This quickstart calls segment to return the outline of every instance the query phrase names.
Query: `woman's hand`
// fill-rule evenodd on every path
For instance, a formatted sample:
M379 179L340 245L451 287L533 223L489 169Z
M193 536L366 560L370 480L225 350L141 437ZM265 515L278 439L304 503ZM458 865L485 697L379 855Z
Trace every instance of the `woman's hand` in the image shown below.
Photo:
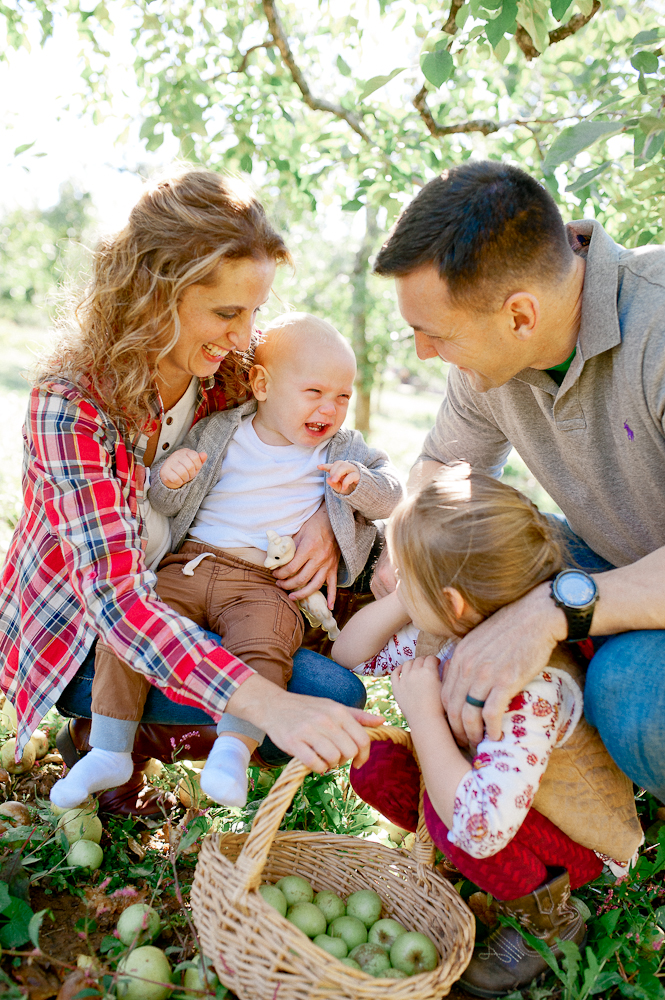
M321 773L349 759L353 760L354 766L359 767L368 760L370 741L364 726L376 727L385 723L383 717L342 705L329 699L286 692L261 676L255 675L239 686L227 703L226 710L266 731L271 740L284 751L296 757L313 770Z
M274 570L273 574L281 588L292 592L289 596L294 600L305 598L321 587L324 582L327 586L327 601L329 609L333 609L336 595L337 573L340 553L324 503L293 537L296 545L296 554L287 565Z
M388 552L387 546L384 547L377 561L370 584L371 591L377 600L387 596L396 590L397 581L395 574Z
M203 452L198 452L188 448L183 448L175 451L168 456L159 470L159 477L164 485L170 489L178 489L193 480L200 470L207 459L207 454Z
M402 713L410 723L412 719L421 718L425 715L442 718L443 712L441 701L441 681L439 677L439 657L430 655L406 661L396 668L391 676L393 693Z
M503 717L512 698L546 667L555 645L566 638L568 626L563 611L555 606L549 594L549 583L543 583L516 602L502 608L467 634L458 644L445 673L441 697L451 727L459 744L477 746L485 731L490 740L501 740ZM486 703L482 709L466 702L467 694Z

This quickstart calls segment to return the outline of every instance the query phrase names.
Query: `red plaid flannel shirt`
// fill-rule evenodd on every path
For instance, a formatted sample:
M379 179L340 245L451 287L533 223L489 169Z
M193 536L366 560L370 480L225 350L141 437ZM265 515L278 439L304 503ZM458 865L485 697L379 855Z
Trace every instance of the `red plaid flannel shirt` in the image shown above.
M23 509L0 578L0 686L15 706L19 718L18 741L21 748L81 665L95 637L101 637L123 661L163 689L172 700L202 708L218 722L229 697L254 672L193 624L159 601L153 589L154 575L144 567L139 504L146 478L140 439L130 440L81 389L66 380L32 389L24 428ZM246 397L228 400L217 378L201 383L194 422L212 412L242 403ZM161 404L157 399L154 418L161 417Z

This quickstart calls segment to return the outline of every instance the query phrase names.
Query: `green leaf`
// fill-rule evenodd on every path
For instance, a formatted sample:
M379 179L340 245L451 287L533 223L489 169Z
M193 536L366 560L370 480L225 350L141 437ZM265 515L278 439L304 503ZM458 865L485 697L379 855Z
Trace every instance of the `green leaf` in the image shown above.
M507 38L503 36L494 48L494 54L498 61L502 64L504 63L510 51L510 44Z
M5 882L0 882L0 911L3 911L10 905L11 899L7 885Z
M545 0L517 0L517 19L519 23L528 33L536 49L541 53L545 51L549 44L548 18L549 6Z
M458 29L462 30L463 29L470 12L470 3L465 3L457 12L455 18L455 23Z
M640 45L651 44L657 41L661 38L662 32L660 28L655 28L639 32L632 40L632 45Z
M369 79L364 85L359 96L359 100L362 101L377 90L384 86L396 76L404 71L404 66L393 70L389 75L376 76Z
M146 149L149 151L154 151L160 147L163 143L164 139L164 134L155 132L151 135L146 143Z
M652 74L658 72L659 62L658 57L655 53L645 50L639 50L631 59L631 64L638 72L643 73Z
M638 79L638 88L640 93L644 96L648 96L648 88L643 73L640 72Z
M14 150L14 156L16 157L20 155L28 150L35 145L36 139L35 141L28 143L20 145Z
M421 58L421 68L424 75L431 84L438 88L452 75L454 67L453 56L444 48L439 48L433 52L428 53Z
M33 915L29 922L28 929L29 936L35 948L39 949L39 933L45 916L48 915L53 922L55 919L51 910L44 908Z
M338 56L336 63L338 69L341 74L347 77L351 75L351 69L349 66L341 56Z
M622 131L624 127L624 122L620 120L613 122L582 122L563 131L556 139L550 148L545 158L542 169L545 174L551 173L559 164L571 160L581 152L603 137L608 137Z
M248 173L252 172L253 165L253 161L251 155L247 153L242 155L240 161L240 165L242 170Z
M556 20L561 21L565 15L572 3L572 0L551 0L551 11L553 16Z
M578 176L579 177L565 188L566 192L570 193L574 193L588 185L593 180L601 174L613 162L607 159L599 166L584 172Z
M30 906L22 900L12 897L10 904L3 912L3 916L9 918L9 923L0 928L0 945L7 948L13 948L18 947L30 940L30 922L33 916L33 912Z
M654 115L647 115L639 120L639 128L647 134L658 132L665 130L665 120ZM662 821L658 821L660 822L662 827Z
M496 48L497 44L506 33L510 34L514 32L516 28L517 0L504 0L501 12L497 18L487 22L486 29L486 35L493 48Z

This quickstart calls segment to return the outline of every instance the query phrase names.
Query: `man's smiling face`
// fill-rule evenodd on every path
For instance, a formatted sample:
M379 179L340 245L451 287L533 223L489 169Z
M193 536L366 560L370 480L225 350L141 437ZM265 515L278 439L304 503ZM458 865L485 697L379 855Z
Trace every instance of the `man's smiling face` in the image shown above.
M399 307L404 319L414 330L416 351L419 358L425 360L436 356L454 365L466 375L475 391L482 392L502 385L531 363L529 344L514 335L509 311L503 308L493 311L476 311L452 301L446 283L433 265L425 265L396 280Z

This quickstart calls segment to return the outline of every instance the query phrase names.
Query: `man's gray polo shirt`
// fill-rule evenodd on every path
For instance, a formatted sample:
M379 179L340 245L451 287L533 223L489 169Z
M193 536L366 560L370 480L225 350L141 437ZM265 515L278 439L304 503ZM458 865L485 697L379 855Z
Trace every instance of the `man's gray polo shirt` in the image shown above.
M447 394L420 456L443 462L464 461L498 476L512 444L541 484L560 506L574 531L596 552L618 567L632 563L665 543L665 247L644 247L633 251L616 245L598 222L585 220L567 226L573 249L587 258L577 352L560 388L545 371L526 368L504 385L483 393L475 392L464 375L451 366Z

